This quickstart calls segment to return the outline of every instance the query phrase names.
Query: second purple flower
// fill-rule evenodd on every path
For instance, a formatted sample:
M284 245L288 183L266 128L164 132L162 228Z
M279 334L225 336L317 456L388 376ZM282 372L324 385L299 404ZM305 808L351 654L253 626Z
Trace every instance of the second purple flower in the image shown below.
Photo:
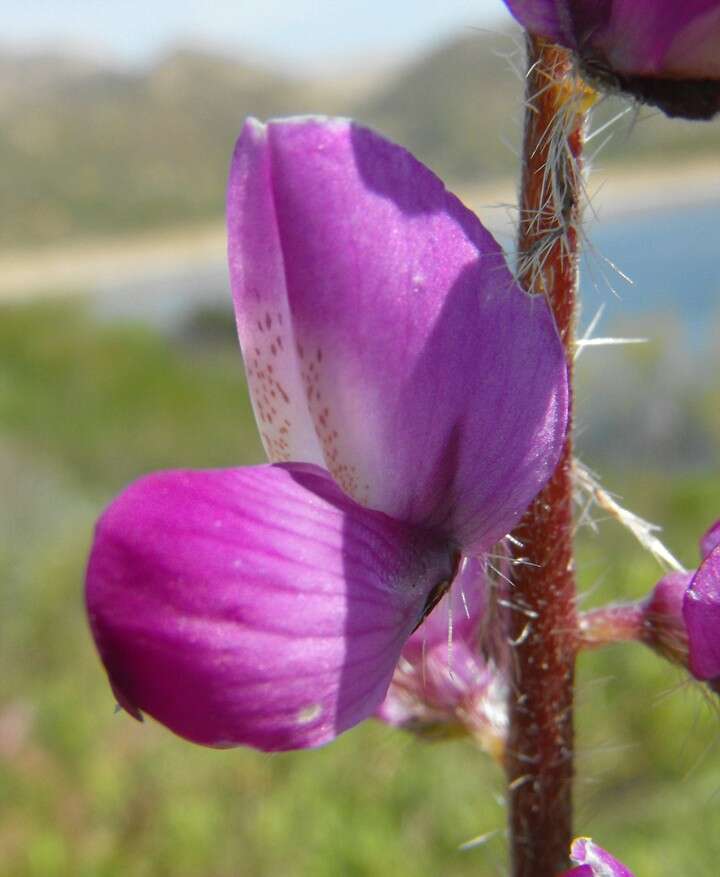
M720 111L720 0L504 0L515 18L532 33L573 50L585 74L614 90L626 91L641 101L659 106L667 115L706 119Z

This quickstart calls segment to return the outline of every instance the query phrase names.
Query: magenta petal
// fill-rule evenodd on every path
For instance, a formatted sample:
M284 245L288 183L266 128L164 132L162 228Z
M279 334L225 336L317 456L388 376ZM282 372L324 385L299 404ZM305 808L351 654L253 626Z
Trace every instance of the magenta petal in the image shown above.
M564 3L553 0L505 0L506 4L517 21L530 32L544 37L557 43L566 44L568 40L572 38L568 11Z
M718 24L718 0L614 0L609 20L605 25L605 16L597 13L598 3L585 0L584 6L594 7L584 28L584 38L604 53L615 70L636 75L656 74L689 77L710 77L720 73L720 62L717 56L720 46ZM692 57L697 50L701 54L696 58Z
M718 520L705 532L700 541L700 549L701 557L704 558L708 556L714 549L720 545L720 520Z
M692 78L720 78L720 3L716 0L708 0L700 5L704 8L696 17L688 19L669 43L664 61L665 70L677 76Z
M580 866L565 872L565 877L586 877L633 877L630 870L601 847L596 844L589 838L576 838L571 845L571 860Z
M702 680L714 680L720 677L720 545L704 559L694 576L685 596L683 608L683 615L689 641L689 654L690 668L693 675Z
M402 654L404 659L413 663L420 661L424 653L438 645L452 649L454 643L459 642L476 650L478 646L479 630L485 606L486 592L486 572L484 559L465 557L462 561L458 573L454 579L450 589L405 644Z
M309 466L263 466L236 470L162 472L139 480L119 496L99 521L87 575L87 601L93 634L114 688L126 708L145 711L182 736L210 746L250 745L269 751L321 745L374 712L384 696L405 640L420 618L429 592L452 571L449 554L417 532L350 501L322 470Z
M512 280L499 247L473 214L445 190L440 180L404 150L366 129L342 120L300 119L268 123L262 146L269 153L253 159L258 167L269 160L273 205L301 376L326 465L337 481L354 500L404 521L441 530L469 553L478 552L508 532L555 467L566 427L567 381L563 352L545 301L525 295ZM249 134L244 133L236 151L235 168L247 161ZM247 297L236 294L236 306L242 311ZM260 135L254 136L252 150L259 149ZM243 176L234 169L232 181Z

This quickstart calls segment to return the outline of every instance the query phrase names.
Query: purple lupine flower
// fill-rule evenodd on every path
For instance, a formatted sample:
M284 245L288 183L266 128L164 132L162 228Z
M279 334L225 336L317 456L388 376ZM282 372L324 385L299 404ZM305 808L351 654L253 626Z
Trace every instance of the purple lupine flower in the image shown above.
M659 106L666 114L708 119L720 110L720 0L541 0L504 0L515 18L531 32L575 51L585 75L605 85L627 91L642 101Z
M377 717L387 723L429 738L438 738L470 734L487 751L499 760L503 754L508 722L506 709L508 685L505 669L481 653L481 628L486 612L486 562L475 558L465 558L452 586L436 608L406 642L386 696L377 712Z
M119 703L137 717L144 711L194 742L215 746L246 744L270 751L321 745L378 710L406 640L451 581L460 554L479 555L511 529L557 463L566 427L568 392L563 352L547 304L527 295L513 281L498 245L471 212L405 150L346 120L302 119L246 124L233 157L228 194L229 262L238 327L256 419L271 465L216 471L171 471L153 474L133 484L112 503L98 523L86 579L90 625Z
M720 520L712 525L700 540L701 562L697 571L687 573L674 572L662 577L644 604L643 612L644 624L643 636L646 642L666 657L688 668L695 678L708 682L713 689L720 690Z
M561 877L633 877L633 873L624 865L602 848L593 842L590 838L581 837L575 839L572 844L570 854L571 860L578 866L565 871Z

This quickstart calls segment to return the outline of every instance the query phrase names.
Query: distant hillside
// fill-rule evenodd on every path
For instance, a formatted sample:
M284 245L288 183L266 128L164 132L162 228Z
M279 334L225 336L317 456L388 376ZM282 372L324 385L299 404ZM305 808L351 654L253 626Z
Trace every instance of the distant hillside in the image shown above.
M64 238L75 233L103 233L150 225L185 223L221 213L224 181L231 148L243 117L250 112L263 116L289 112L301 102L302 88L283 78L217 57L191 52L180 52L166 58L145 73L120 73L100 68L83 73L66 74L66 67L59 65L55 79L19 83L14 95L6 93L0 107L0 187L3 210L0 219L0 245Z
M398 73L380 89L356 105L354 116L380 129L410 148L422 159L445 177L457 180L476 180L515 173L513 152L520 138L522 84L520 75L512 69L524 56L516 35L483 33L466 35L442 46L429 55L419 58Z
M46 54L28 58L0 54L0 247L64 240L73 235L106 234L133 229L193 223L217 217L222 213L227 163L243 117L313 112L341 113L375 126L412 149L434 169L457 184L516 173L514 154L520 135L521 77L512 71L508 56L519 56L517 36L471 32L391 74L368 94L355 87L343 91L343 81L298 81L232 58L191 50L175 51L144 72L122 72L83 60ZM665 162L689 150L718 152L720 125L671 122L643 111L629 138L620 130L603 155L608 160L622 156ZM618 101L606 101L597 114L600 121L618 111Z

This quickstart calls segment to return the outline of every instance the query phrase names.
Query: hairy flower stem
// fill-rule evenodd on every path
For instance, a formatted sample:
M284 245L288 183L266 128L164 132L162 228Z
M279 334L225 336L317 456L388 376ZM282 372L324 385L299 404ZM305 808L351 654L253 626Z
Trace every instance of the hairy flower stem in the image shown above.
M582 650L593 649L623 642L645 642L651 629L646 613L644 601L611 605L582 613L579 619L578 645Z
M561 459L552 478L531 506L513 535L520 546L515 549L514 586L511 592L508 625L513 645L509 735L506 764L509 786L509 834L513 877L554 877L568 865L568 850L572 837L573 726L574 669L578 638L572 534L572 446L569 432ZM572 369L576 309L578 233L582 182L580 164L586 114L594 95L575 75L569 53L540 39L529 36L526 105L518 249L520 282L532 293L545 295L550 303L567 354L568 368Z

